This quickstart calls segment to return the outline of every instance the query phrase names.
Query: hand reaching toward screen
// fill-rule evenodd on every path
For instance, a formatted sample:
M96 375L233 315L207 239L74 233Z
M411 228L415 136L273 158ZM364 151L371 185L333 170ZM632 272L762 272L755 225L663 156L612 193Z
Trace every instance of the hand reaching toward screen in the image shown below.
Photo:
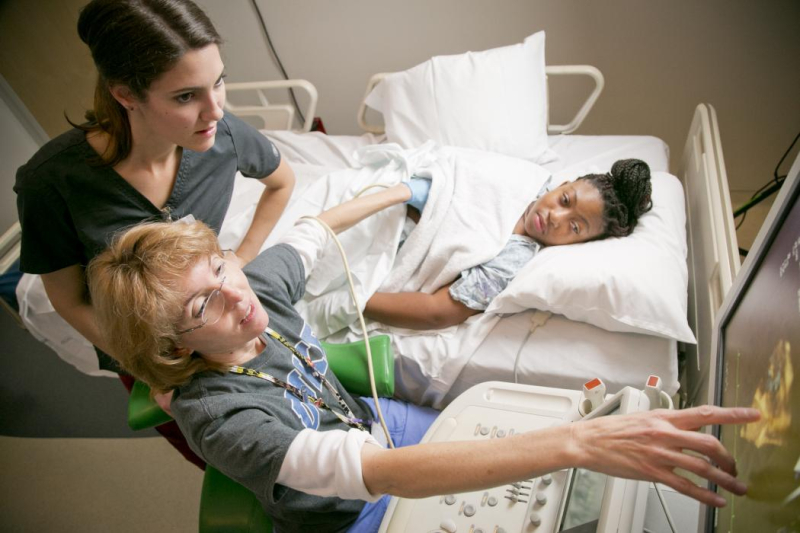
M723 497L703 487L698 486L677 470L684 470L711 481L734 494L741 495L746 494L746 485L735 478L737 474L735 460L714 436L695 431L705 425L749 423L760 419L760 413L754 409L744 408L726 409L710 406L681 410L658 410L623 416L611 416L572 424L573 440L581 448L576 455L583 458L580 467L616 476L657 482L671 487L679 492L709 505L720 507L726 505Z

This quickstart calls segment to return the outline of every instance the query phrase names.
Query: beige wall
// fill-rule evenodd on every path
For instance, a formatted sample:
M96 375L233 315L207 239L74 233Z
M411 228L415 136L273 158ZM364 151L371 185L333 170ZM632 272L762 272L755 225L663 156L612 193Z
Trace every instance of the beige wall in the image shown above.
M794 0L755 2L747 0L608 0L595 2L572 0L258 0L273 40L290 75L312 81L321 93L318 112L331 134L357 134L355 114L370 74L407 68L434 55L484 49L518 42L536 30L547 30L547 64L592 64L604 71L607 88L578 134L643 134L661 136L671 147L673 168L677 164L696 103L709 102L717 108L731 189L753 190L769 179L777 162L799 129L800 39L797 34L800 3ZM90 101L93 81L88 56L74 32L79 0L0 1L0 71L50 135L64 129L63 110L75 118ZM227 42L223 51L230 82L279 78L249 0L199 0ZM556 86L552 108L554 121L566 119L576 89Z
M74 121L80 121L87 106L91 106L95 76L95 72L88 49L77 36L76 26L79 8L85 4L86 0L0 0L0 72L45 131L51 137L66 130L69 126L64 117L65 112Z

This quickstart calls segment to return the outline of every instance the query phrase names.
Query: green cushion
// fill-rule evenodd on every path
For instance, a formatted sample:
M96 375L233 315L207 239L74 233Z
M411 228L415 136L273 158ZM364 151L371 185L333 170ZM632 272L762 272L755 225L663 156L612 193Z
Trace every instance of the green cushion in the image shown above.
M331 369L347 391L355 395L364 396L372 396L369 378L369 368L367 363L366 348L362 340L350 343L342 344L321 343L326 352ZM390 337L386 335L379 335L369 338L377 393L379 397L393 397L395 388L394 369L394 360Z
M243 486L229 478L208 464L205 473L201 496L199 523L199 532L206 533L254 532L264 533L272 532L272 520L265 514L261 505L252 492Z
M150 395L150 388L144 382L136 381L133 387L129 398L128 407L128 424L131 429L136 430L157 426L171 420L171 416L164 412Z

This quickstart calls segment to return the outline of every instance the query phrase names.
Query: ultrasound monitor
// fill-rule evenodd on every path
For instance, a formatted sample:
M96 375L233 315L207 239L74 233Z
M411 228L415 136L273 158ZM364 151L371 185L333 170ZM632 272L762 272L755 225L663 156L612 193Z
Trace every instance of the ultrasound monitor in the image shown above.
M759 422L743 426L715 427L716 434L735 457L740 478L748 484L748 494L741 498L717 488L727 501L727 507L717 510L709 507L705 516L704 531L738 533L800 531L800 201L800 155L794 163L770 212L732 287L723 304L717 326L715 404L727 407L756 407L763 416Z

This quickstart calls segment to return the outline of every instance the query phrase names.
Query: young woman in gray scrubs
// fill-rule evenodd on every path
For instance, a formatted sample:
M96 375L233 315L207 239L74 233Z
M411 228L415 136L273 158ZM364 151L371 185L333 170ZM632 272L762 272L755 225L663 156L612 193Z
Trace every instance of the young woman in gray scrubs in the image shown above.
M270 141L239 119L223 111L225 99L224 68L219 49L221 38L204 12L189 0L93 0L79 13L78 34L91 51L98 73L93 109L86 113L87 121L48 142L18 171L15 188L22 231L21 271L41 275L47 293L57 313L97 347L101 368L120 371L114 360L107 355L86 288L85 267L92 258L105 249L114 233L145 220L179 219L190 214L218 232L230 201L236 172L261 181L266 186L256 210L254 220L235 256L241 265L254 258L286 206L294 185L294 174ZM120 375L129 389L133 379Z

